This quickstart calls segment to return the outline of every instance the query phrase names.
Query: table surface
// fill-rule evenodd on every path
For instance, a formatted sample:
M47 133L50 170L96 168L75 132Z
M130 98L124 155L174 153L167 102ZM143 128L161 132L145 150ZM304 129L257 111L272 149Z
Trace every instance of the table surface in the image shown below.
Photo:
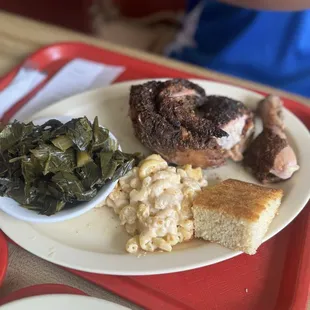
M241 86L248 87L252 87L265 92L281 95L306 104L310 104L310 99L291 94L265 86L231 77L198 67L178 62L158 56L117 45L89 36L31 20L4 12L0 11L0 76L8 72L32 52L45 45L63 41L78 41L95 45L112 51L119 52L145 60L164 65L209 78L215 78L228 83L237 83ZM14 245L9 245L9 266L6 279L0 293L0 297L6 295L10 292L30 285L48 283L63 283L80 289L92 296L104 299L124 305L132 309L138 309L140 308L128 302L54 265L34 256L20 248ZM32 272L37 269L39 272Z

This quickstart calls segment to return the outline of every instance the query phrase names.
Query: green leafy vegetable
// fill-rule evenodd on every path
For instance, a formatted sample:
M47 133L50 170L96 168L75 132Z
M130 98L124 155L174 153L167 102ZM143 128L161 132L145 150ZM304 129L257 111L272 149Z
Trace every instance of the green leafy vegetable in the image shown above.
M54 146L46 144L40 144L37 148L30 151L39 162L41 167L43 167L43 174L45 175L51 172L55 173L59 171L72 171L76 165L75 152L73 148L71 148L63 152Z
M67 136L63 135L61 135L51 141L55 147L59 148L60 150L65 151L74 145L71 139Z
M113 157L115 161L118 161L118 166L116 171L111 179L113 180L117 180L118 179L134 168L139 162L142 158L141 154L137 153L133 154L129 154L123 153L119 151L116 151Z
M24 179L24 188L25 200L28 205L33 199L33 197L34 193L32 187L37 178L40 176L41 172L41 168L40 164L37 159L33 156L28 157L22 160L21 165L22 172Z
M117 163L116 162L112 162L113 152L114 151L109 151L111 152L101 152L100 155L100 161L102 176L103 180L105 180L112 176L115 171L117 167Z
M16 143L23 140L25 137L31 133L34 127L33 123L24 124L16 121L15 122L11 124L6 126L0 133L0 151L3 152L7 150L13 146Z
M85 188L80 180L73 174L66 172L59 172L53 176L52 180L57 186L63 194L66 199L66 200L71 201L77 200L78 201L88 201L90 200L96 195L97 191L96 189L85 189Z
M85 117L70 120L64 124L57 120L52 119L39 127L31 123L26 124L15 121L5 126L0 125L0 195L12 198L26 208L48 216L67 208L71 208L83 201L88 201L95 197L102 186L108 182L116 180L125 174L136 165L140 159L140 154L127 154L119 151L117 142L109 136L109 131L99 126L99 122L96 116L93 124Z
M66 124L66 128L68 129L67 135L77 147L79 150L83 151L87 150L88 147L91 141L92 141L93 133L91 125L89 121L86 117L75 119L74 119Z
M33 201L31 205L24 205L25 208L38 212L40 214L47 215L49 216L54 214L62 210L65 206L66 202L60 200L56 200L54 197L47 195L37 195L35 200Z
M96 185L102 183L101 172L100 168L92 161L82 167L77 169L76 168L76 173L85 188L92 188Z
M106 129L99 126L99 124L98 117L96 117L93 124L93 133L92 150L95 151L100 149L110 140L109 137L109 131Z
M78 151L77 154L77 167L81 167L88 163L92 161L91 155L88 152L84 151Z

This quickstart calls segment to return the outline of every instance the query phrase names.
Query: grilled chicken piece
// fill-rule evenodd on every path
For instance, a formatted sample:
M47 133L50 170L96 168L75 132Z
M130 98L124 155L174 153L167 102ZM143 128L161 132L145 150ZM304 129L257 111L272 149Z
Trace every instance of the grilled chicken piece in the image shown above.
M163 156L168 162L180 165L189 164L205 168L224 165L226 157L241 161L243 152L254 130L253 115L242 103L229 98L217 96L207 96L202 88L190 81L177 79L164 82L158 82L154 81L132 87L130 95L130 116L132 120L135 134L142 143L153 151Z
M276 96L270 95L260 102L259 102L257 111L262 120L264 128L262 132L253 142L245 153L244 162L252 171L256 178L263 183L270 183L288 179L292 177L293 173L299 169L297 162L296 156L292 148L288 143L284 130L285 129L282 110L283 108L283 104L280 98Z
M227 135L216 139L217 144L221 147L225 158L230 158L235 161L241 161L243 158L243 153L252 139L254 132L253 114L247 109L243 103L221 96L207 96L204 104L199 110L204 112L204 117L212 121L213 124L223 130Z

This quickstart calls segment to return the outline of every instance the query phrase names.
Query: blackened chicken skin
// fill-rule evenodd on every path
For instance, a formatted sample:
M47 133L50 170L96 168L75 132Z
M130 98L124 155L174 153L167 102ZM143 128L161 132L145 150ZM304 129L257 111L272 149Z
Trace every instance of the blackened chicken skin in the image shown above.
M217 142L223 150L224 155L226 158L230 158L235 161L241 161L243 158L243 153L252 139L254 132L254 125L252 112L247 109L243 103L221 96L207 96L205 104L201 108L206 118L212 121L212 123L228 134L226 136L216 139Z
M283 104L280 98L276 96L270 95L260 102L258 105L257 111L262 120L264 128L262 133L256 138L250 146L245 155L244 161L246 166L250 167L257 179L263 183L270 183L288 179L292 177L293 173L299 169L297 162L296 156L292 148L288 143L288 141L284 131L285 128L283 120Z
M212 134L217 137L228 136L227 133L216 127L214 127L211 121L205 118L199 117L196 112L203 103L203 100L205 95L203 90L187 80L172 80L163 84L163 88L159 93L157 97L157 106L159 114L166 119L173 125L177 127L182 127L184 132L186 130L194 131L202 135L208 134L210 130L212 130Z
M252 113L241 103L229 98L217 96L206 96L205 91L197 85L186 80L177 79L164 82L158 82L154 81L132 87L130 95L130 116L132 120L135 134L142 143L153 151L163 156L168 162L180 165L189 164L205 168L223 165L225 158L242 159L242 153L253 131L254 126Z

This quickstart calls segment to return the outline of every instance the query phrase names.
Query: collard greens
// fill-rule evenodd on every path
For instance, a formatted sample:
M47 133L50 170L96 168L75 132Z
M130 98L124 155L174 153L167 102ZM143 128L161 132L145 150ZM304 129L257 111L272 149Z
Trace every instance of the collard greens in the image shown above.
M15 121L3 127L0 133L0 195L13 198L24 207L45 215L52 215L66 208L74 207L80 202L91 200L105 183L118 179L124 175L136 165L140 159L140 154L127 154L119 151L117 143L109 137L109 131L99 126L98 117L92 123L85 117L70 120L64 124L57 120L51 120L40 126L35 125L31 122L26 124Z

